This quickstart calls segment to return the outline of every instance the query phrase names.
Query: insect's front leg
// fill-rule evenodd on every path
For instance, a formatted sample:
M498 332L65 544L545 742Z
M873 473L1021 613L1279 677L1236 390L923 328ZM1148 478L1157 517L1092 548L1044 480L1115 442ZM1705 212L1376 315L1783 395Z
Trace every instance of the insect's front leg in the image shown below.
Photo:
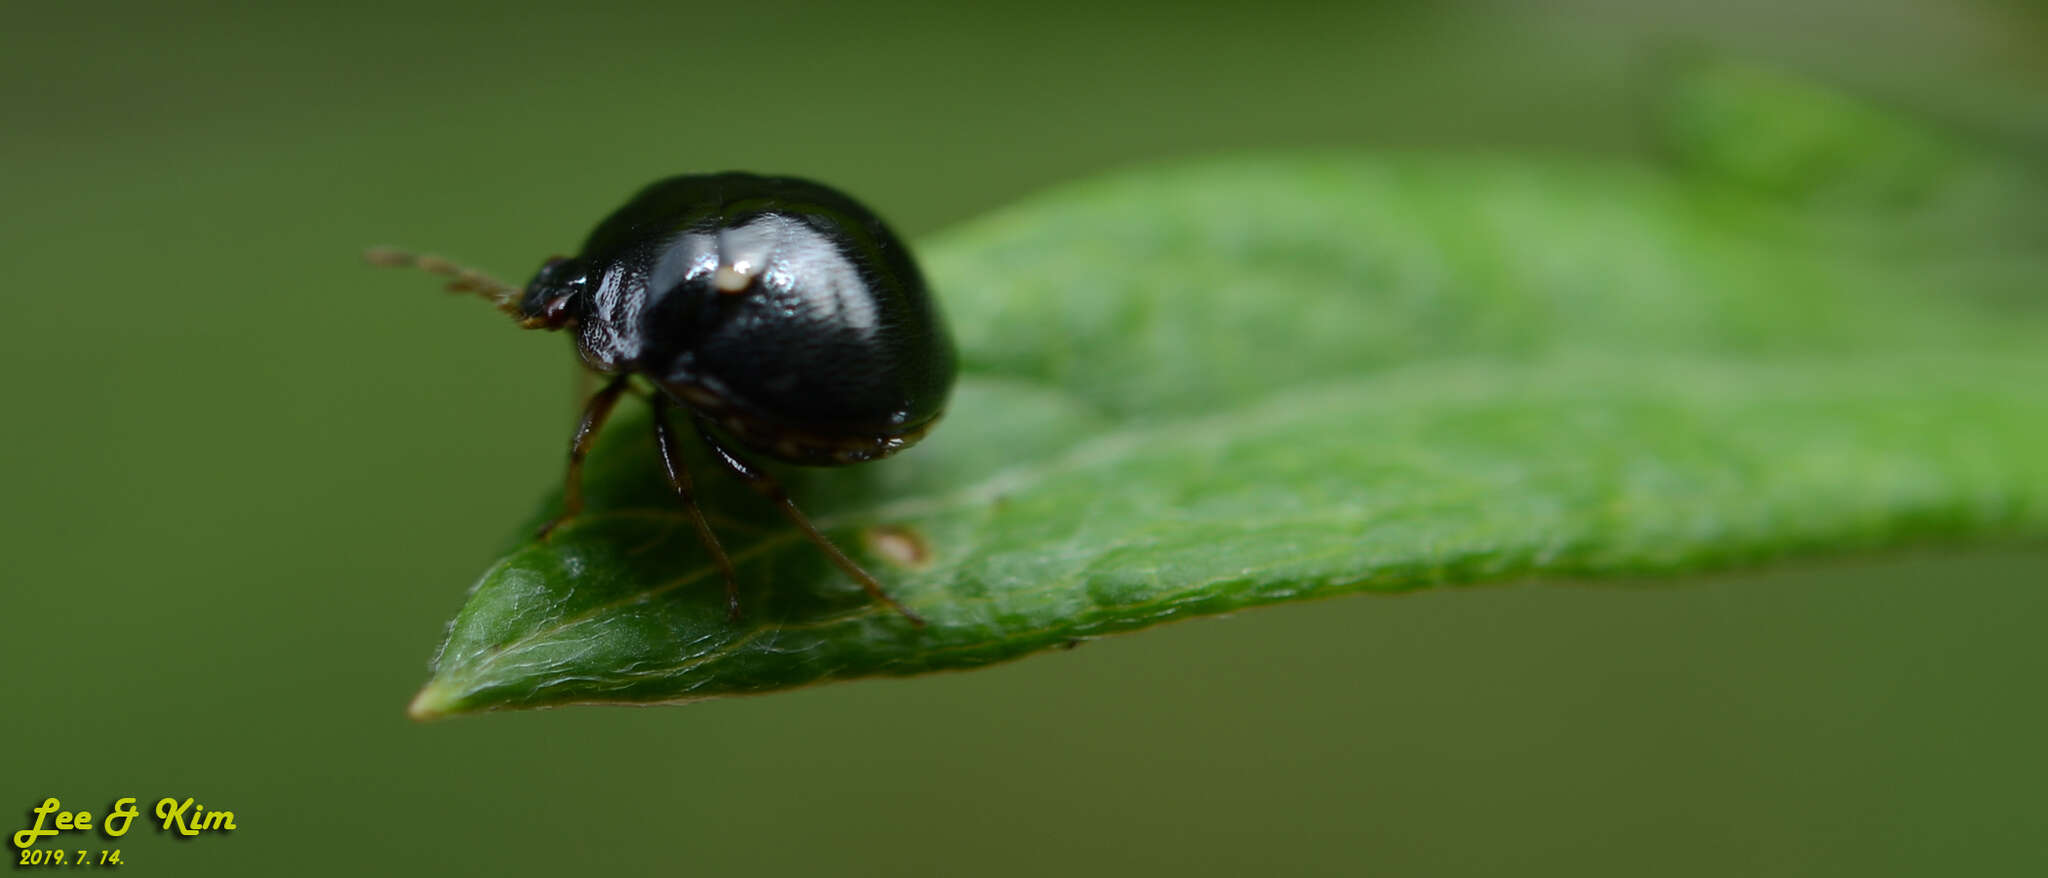
M543 525L537 533L537 539L545 539L559 526L580 514L584 505L581 476L584 461L596 436L628 384L628 375L619 374L589 398L570 446L569 461L565 477L563 513Z

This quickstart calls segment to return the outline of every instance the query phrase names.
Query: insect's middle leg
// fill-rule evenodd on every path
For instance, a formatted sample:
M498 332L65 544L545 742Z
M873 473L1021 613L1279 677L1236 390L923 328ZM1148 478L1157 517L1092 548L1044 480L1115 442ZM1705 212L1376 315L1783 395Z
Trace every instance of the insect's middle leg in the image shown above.
M653 423L660 457L670 484L679 497L695 527L701 543L711 556L723 575L727 599L729 621L737 621L740 616L735 569L695 499L692 481L681 455L681 449L669 417L670 402L665 392L657 390L653 397Z
M584 504L582 492L582 470L584 461L599 431L628 385L628 375L622 374L615 377L589 398L577 429L572 438L564 486L563 512L543 525L538 531L537 538L545 539L558 527L581 513Z

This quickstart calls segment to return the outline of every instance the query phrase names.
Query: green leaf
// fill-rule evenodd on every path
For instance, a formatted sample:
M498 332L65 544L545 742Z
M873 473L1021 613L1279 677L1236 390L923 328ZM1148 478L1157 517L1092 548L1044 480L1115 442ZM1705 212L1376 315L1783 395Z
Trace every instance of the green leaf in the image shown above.
M2048 251L2014 246L2025 234L1979 234L1968 205L1843 212L1711 174L1617 161L1327 155L1213 161L1138 171L1061 188L932 240L921 252L961 344L965 369L947 418L923 444L884 462L840 469L778 468L801 506L931 626L920 630L868 598L752 495L700 459L694 463L714 525L739 564L745 619L725 620L721 585L655 465L644 405L629 399L593 455L590 512L544 542L520 542L477 582L411 711L417 717L562 704L676 702L850 678L974 667L1095 636L1281 601L1537 578L1639 577L1919 542L2037 537L2048 530L2048 282Z

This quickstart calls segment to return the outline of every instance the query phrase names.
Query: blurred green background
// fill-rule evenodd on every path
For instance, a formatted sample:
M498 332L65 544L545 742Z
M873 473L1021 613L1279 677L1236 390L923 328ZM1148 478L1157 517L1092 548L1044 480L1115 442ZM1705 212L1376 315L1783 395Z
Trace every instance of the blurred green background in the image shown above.
M465 588L556 477L575 402L565 340L519 333L476 301L438 295L426 279L361 268L356 252L378 242L431 248L520 280L643 182L669 173L736 168L804 174L845 186L917 236L1060 180L1160 158L1281 146L1641 152L1645 60L1669 46L1716 47L1887 98L1995 136L2048 141L2048 11L2015 2L1626 3L1155 4L653 4L166 4L13 6L0 46L5 251L12 341L0 352L17 394L5 435L3 804L17 816L49 795L100 814L115 796L187 796L237 815L236 833L181 843L140 826L119 842L71 837L64 848L119 847L135 875L407 872L746 874L2039 874L2048 869L2048 708L2041 696L2048 550L1925 553L1813 563L1654 588L1513 587L1327 601L1152 631L969 674L851 684L680 708L564 710L413 725L402 712Z

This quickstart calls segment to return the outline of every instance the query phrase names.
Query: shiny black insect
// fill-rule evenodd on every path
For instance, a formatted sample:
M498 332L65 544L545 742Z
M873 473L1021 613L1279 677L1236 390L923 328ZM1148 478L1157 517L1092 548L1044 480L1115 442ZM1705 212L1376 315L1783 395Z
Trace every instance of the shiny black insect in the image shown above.
M734 445L796 465L842 465L882 458L916 443L939 419L953 382L956 358L948 335L908 249L872 212L836 190L800 179L727 173L668 178L645 188L597 226L575 257L549 259L523 291L433 257L379 249L367 255L374 264L417 267L451 277L450 290L481 293L527 327L575 332L582 363L610 380L589 399L571 442L563 514L541 529L542 537L582 511L581 469L592 440L635 374L653 386L654 432L669 482L690 514L698 535L724 574L730 617L740 614L733 567L695 500L668 408L682 406L714 459L772 501L835 565L918 626L924 623L817 530L772 476L741 457Z

